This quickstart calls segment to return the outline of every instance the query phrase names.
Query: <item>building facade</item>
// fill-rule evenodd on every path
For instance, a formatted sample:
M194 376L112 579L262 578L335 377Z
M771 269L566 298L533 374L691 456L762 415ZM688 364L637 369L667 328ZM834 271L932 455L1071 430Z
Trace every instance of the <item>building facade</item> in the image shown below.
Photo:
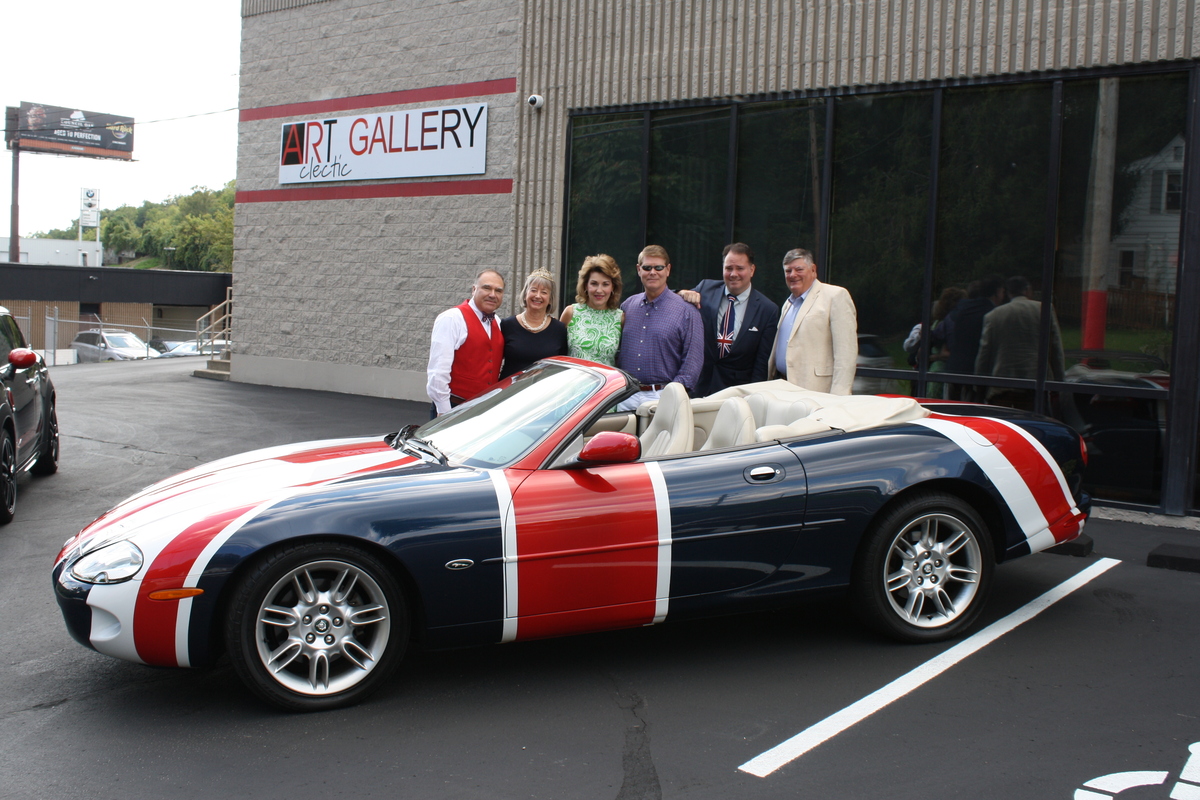
M20 240L19 250L20 256L19 263L64 266L98 267L103 265L103 253L102 244L94 241L22 238ZM7 257L9 251L10 237L0 237L0 247Z
M1200 18L1192 0L913 0L797 3L773 0L243 0L242 83L234 273L234 380L423 399L429 331L436 313L463 300L477 271L495 267L509 278L505 314L518 310L517 286L534 268L554 271L567 302L584 255L607 251L625 269L627 293L638 291L633 259L645 243L663 244L672 255L675 290L718 275L722 245L745 240L759 253L755 285L778 301L786 294L779 257L797 245L815 251L822 278L849 288L858 308L863 353L859 374L895 392L992 398L1060 417L1081 430L1088 442L1093 491L1104 500L1181 513L1195 510L1197 413L1200 397L1200 233L1196 147L1200 66ZM941 345L902 349L915 323L936 332L946 304L990 276L1026 278L1042 308L1037 363L1020 374L949 372ZM478 133L484 160L448 166L434 160ZM369 160L378 152L394 154L382 173ZM349 148L343 161L331 149L335 140Z

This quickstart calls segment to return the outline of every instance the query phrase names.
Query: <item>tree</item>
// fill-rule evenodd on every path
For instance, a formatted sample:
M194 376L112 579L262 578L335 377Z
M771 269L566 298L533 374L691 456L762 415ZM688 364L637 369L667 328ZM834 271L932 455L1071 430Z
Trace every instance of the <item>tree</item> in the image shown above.
M186 216L175 231L176 261L175 266L179 269L206 271L230 271L232 262L233 209L219 207L213 213L203 216Z
M109 248L118 252L132 250L142 254L162 257L169 254L168 264L174 269L229 271L232 265L233 241L233 211L236 186L233 180L217 191L195 186L190 194L173 197L161 203L146 201L139 207L127 206L102 211L103 240ZM41 238L76 239L76 228L72 226L33 235ZM96 229L84 229L84 240L95 241Z
M102 222L103 235L102 240L107 248L118 254L127 251L137 251L142 239L142 234L128 216L112 216Z

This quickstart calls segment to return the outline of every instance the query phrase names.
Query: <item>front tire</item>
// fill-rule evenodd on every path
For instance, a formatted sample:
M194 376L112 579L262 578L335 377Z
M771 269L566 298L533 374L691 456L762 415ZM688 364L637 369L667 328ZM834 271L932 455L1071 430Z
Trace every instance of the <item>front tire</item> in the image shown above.
M979 617L989 592L994 568L994 553L990 531L977 512L958 497L943 493L926 493L910 497L878 518L864 537L854 569L851 594L856 611L867 625L893 638L913 642L930 642L956 637L970 628Z
M15 446L12 435L4 430L3 439L0 443L0 524L6 524L14 520L17 494L17 472Z
M241 579L232 596L226 636L228 650L237 675L261 698L288 711L312 711L338 708L358 703L380 687L397 666L407 645L410 623L401 588L387 567L374 556L351 546L332 543L299 544L274 553Z

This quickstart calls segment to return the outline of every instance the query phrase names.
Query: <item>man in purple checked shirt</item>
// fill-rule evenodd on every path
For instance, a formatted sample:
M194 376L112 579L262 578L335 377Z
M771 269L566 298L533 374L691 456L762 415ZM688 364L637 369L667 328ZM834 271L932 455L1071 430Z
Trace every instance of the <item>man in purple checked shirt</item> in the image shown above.
M622 303L625 318L617 366L632 375L640 383L640 391L618 405L620 411L635 410L643 401L656 400L667 383L680 382L690 393L695 386L704 362L703 326L699 310L666 288L671 268L667 251L659 245L648 245L638 256L638 273L645 291L630 297Z

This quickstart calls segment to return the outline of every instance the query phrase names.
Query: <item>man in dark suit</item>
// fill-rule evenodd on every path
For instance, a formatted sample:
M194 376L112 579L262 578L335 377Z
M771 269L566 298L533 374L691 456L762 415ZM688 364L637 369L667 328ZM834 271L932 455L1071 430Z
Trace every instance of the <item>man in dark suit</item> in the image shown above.
M692 290L680 291L682 297L700 308L705 337L705 360L694 394L698 396L706 396L730 386L767 380L768 367L779 319L779 307L750 285L755 272L754 251L745 243L732 243L723 249L723 280L704 279Z

